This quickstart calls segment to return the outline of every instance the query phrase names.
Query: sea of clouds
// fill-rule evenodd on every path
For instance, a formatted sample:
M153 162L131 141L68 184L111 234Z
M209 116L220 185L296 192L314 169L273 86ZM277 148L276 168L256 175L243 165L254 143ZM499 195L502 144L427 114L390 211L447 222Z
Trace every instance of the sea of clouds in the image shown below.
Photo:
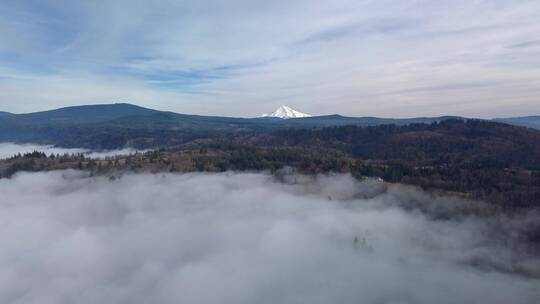
M83 153L86 157L99 159L121 155L127 155L139 152L145 152L149 150L138 150L130 148L119 149L115 150L95 151L79 148L62 148L51 145L28 144L6 143L0 143L0 159L3 159L11 157L21 152L21 154L35 152L33 151L43 152L48 155L53 154L76 154Z
M522 237L538 226L538 216L533 214L513 218L500 216L478 216L479 211L490 209L483 205L447 197L437 197L412 188L369 180L360 183L347 175L317 176L284 175L280 178L263 173L183 174L131 174L113 180L106 177L91 177L80 171L57 171L44 173L20 173L9 179L0 180L0 303L32 303L47 304L76 303L331 303L537 303L540 299L540 261Z

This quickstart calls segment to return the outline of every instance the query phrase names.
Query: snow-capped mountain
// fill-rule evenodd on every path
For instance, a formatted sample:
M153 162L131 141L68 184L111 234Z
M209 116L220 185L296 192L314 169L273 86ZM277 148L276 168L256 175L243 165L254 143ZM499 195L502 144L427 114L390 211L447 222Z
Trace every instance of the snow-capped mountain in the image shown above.
M287 106L283 105L277 109L277 110L270 114L265 114L261 116L264 117L275 117L284 119L295 118L311 117L313 115L311 115L297 111Z

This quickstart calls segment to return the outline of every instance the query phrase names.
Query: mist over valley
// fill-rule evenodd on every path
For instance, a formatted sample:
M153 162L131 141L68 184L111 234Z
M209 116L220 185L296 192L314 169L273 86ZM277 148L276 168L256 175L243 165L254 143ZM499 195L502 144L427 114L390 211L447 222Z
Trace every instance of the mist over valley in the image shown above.
M374 180L358 181L347 175L329 175L309 176L284 173L280 175L227 173L213 174L129 174L113 181L105 176L91 177L86 172L68 170L38 173L20 173L9 179L0 179L0 220L3 224L0 236L4 241L0 253L0 301L6 303L92 303L103 302L126 303L306 303L430 303L497 302L532 303L539 297L540 261L538 257L538 244L530 239L540 224L537 212L523 213L517 217L483 214L486 208L483 204L444 196L434 196L414 188L387 184Z

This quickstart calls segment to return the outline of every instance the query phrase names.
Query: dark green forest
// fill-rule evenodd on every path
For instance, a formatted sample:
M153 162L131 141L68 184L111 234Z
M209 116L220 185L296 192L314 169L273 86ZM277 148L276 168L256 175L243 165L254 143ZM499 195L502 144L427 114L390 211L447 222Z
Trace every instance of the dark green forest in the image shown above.
M313 128L285 128L269 131L246 130L239 132L209 131L188 132L184 130L127 129L122 133L105 128L96 130L84 138L85 142L111 148L128 144L143 147L158 147L154 152L121 157L105 160L90 160L81 155L55 155L49 156L38 153L22 155L0 162L0 174L7 177L21 170L34 171L70 168L88 170L96 174L114 174L124 172L181 172L202 171L219 172L226 171L267 170L273 173L288 166L302 173L309 174L335 172L349 173L358 178L377 177L387 182L415 185L427 190L442 191L469 198L484 200L508 209L540 207L540 131L480 120L451 119L429 124L389 125L363 127L359 126L344 126ZM78 141L80 132L86 132L75 128L66 141Z

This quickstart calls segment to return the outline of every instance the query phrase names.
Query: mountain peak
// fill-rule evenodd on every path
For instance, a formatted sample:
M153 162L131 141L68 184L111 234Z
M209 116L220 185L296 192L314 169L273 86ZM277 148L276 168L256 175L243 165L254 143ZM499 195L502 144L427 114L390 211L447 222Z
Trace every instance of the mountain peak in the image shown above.
M277 109L277 110L270 114L265 114L261 116L264 117L275 117L284 119L295 118L311 117L311 115L297 111L287 106L283 105Z

